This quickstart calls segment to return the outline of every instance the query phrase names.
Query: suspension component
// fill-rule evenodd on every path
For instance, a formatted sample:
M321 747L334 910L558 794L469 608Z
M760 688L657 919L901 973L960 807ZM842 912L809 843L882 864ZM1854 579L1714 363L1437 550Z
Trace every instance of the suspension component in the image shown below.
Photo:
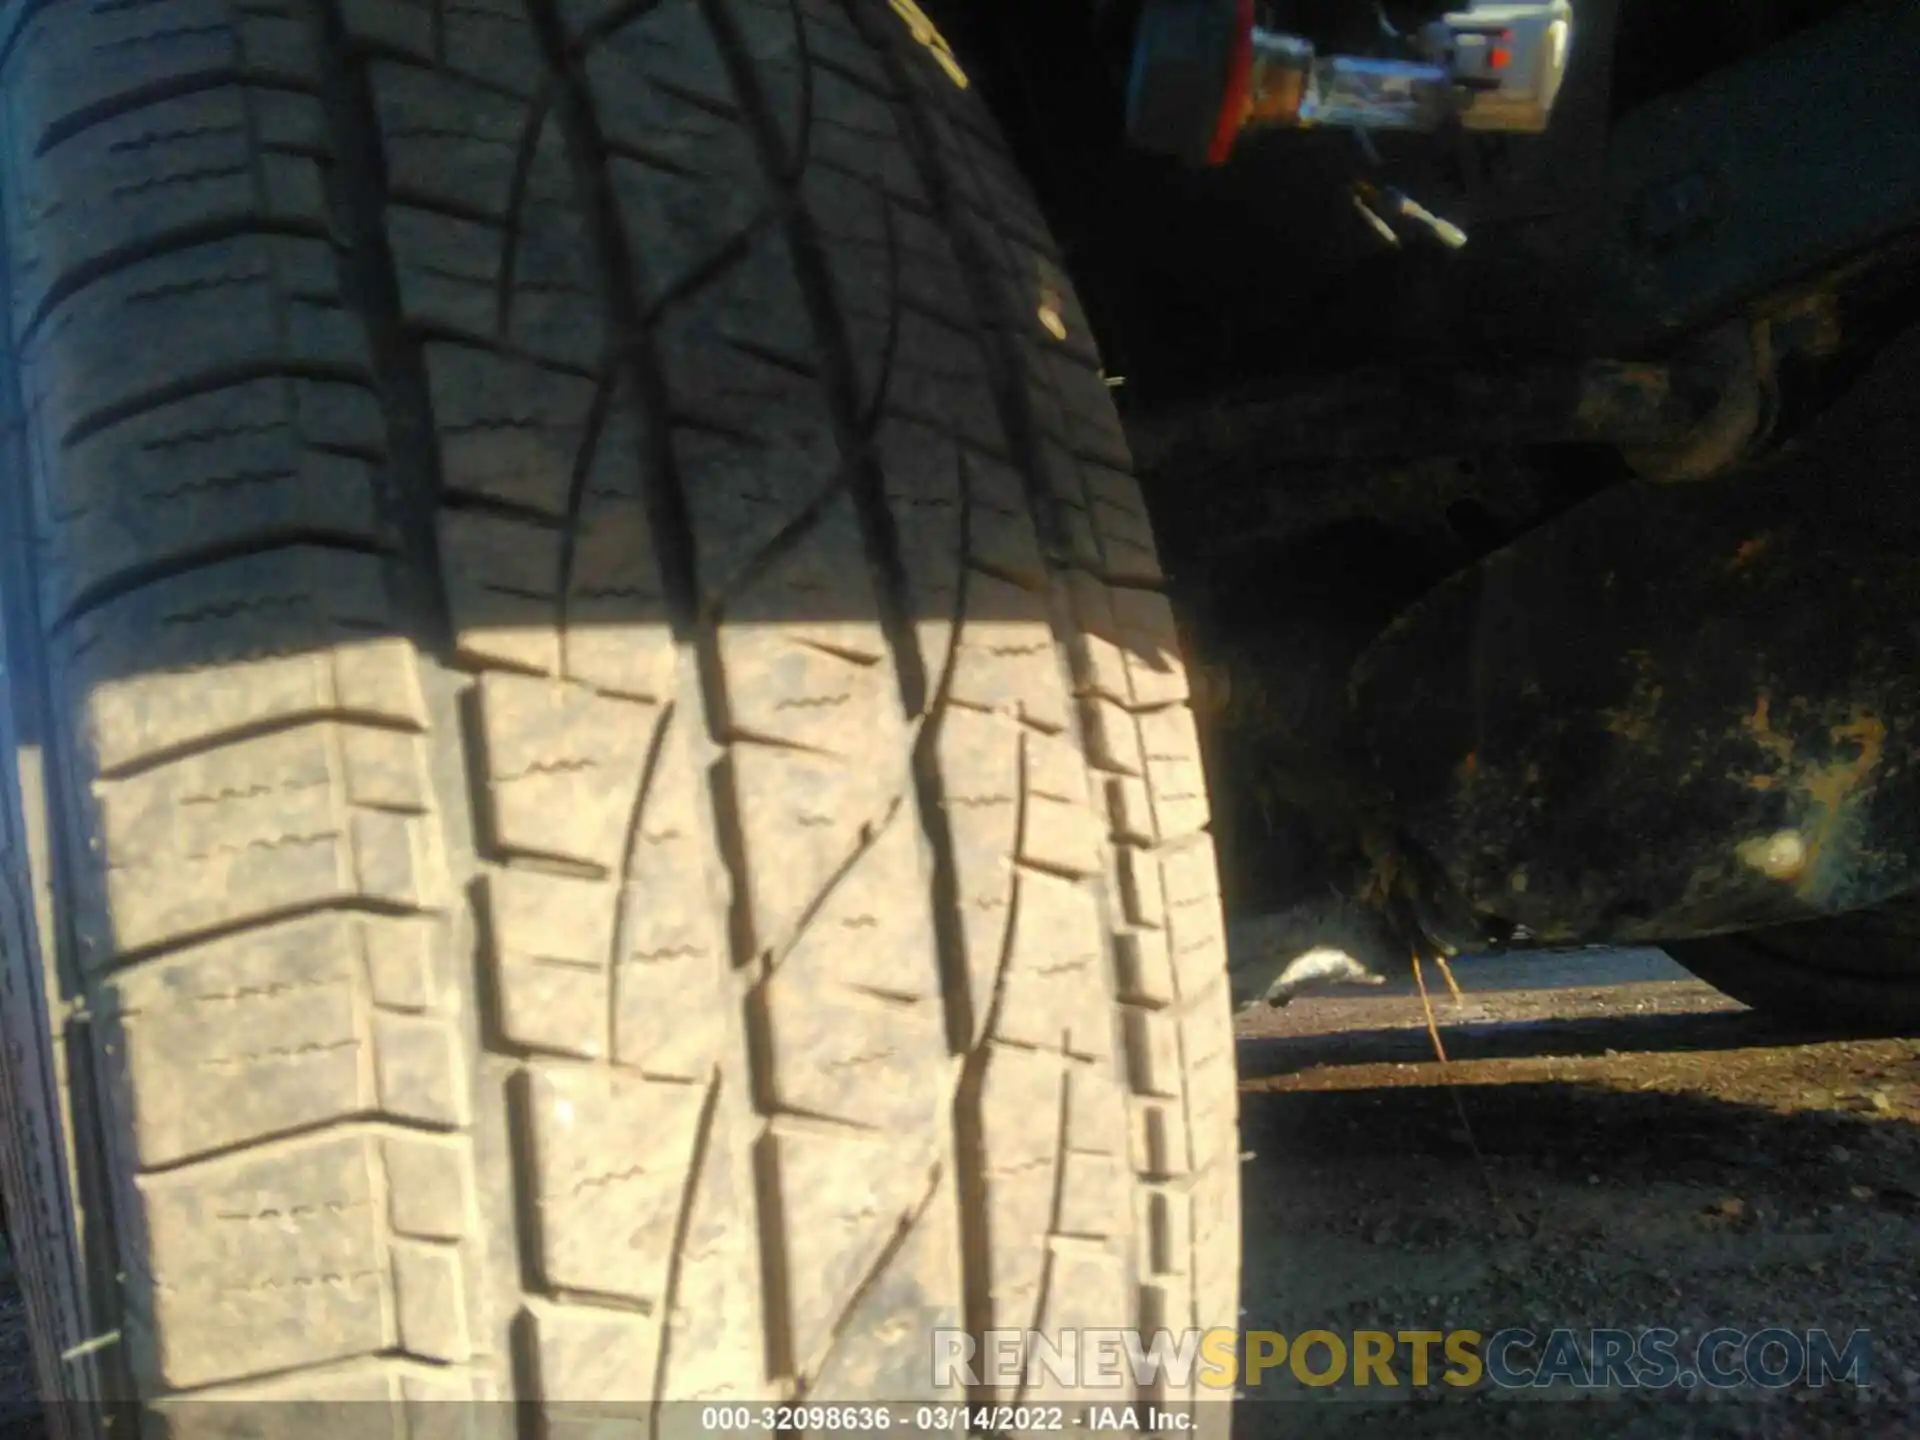
M1570 0L1484 5L1449 14L1410 37L1389 37L1396 56L1321 55L1312 40L1257 26L1253 0L1147 0L1138 24L1128 98L1128 136L1136 146L1204 166L1224 163L1241 134L1260 128L1329 128L1431 132L1454 120L1471 130L1537 133L1546 128L1567 67L1572 39Z

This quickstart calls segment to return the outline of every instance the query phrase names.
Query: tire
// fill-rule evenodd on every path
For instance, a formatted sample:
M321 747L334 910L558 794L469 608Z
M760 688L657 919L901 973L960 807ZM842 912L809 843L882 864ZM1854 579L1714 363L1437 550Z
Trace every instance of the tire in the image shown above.
M1662 947L1680 964L1715 988L1758 1011L1786 1020L1862 1035L1920 1031L1920 899L1910 897L1868 911L1751 932L1667 943Z
M496 0L456 7L378 0L57 0L4 12L5 210L11 333L5 848L5 1188L47 1399L487 1397L558 1401L926 1398L934 1328L1234 1325L1238 1278L1236 1094L1218 891L1188 694L1144 509L1086 324L1034 205L960 69L905 0Z

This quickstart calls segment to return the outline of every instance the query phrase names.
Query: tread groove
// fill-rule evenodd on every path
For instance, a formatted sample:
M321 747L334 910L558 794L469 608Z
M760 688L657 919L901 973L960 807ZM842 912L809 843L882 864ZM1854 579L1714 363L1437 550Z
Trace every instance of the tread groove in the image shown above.
M640 844L643 821L676 710L671 702L661 708L635 790L623 842L622 855L613 890L615 913L609 932L609 951L606 964L608 983L605 1046L609 1064L619 1064L618 1018L620 1013L621 960L627 952L630 905L627 890Z
M295 218L252 214L199 223L145 235L70 268L48 287L16 338L16 348L27 345L60 305L94 285L136 265L199 246L247 236L279 236L325 240L330 237L324 223L305 223Z
M208 754L255 739L304 729L339 724L409 736L425 733L418 725L376 712L333 708L307 710L291 716L276 716L253 723L232 726L188 742L153 750L123 764L99 766L96 773L99 779L106 782L126 780L171 766L181 761Z
M515 284L527 197L535 158L552 106L557 82L550 79L530 104L517 151L504 214L504 238L498 270L496 301L496 332L503 337L511 333ZM435 0L436 54L444 43L444 18L439 8L445 0Z
M52 149L95 126L165 102L230 85L307 94L316 93L303 78L257 71L249 67L223 67L168 77L125 91L51 121L41 134L32 153L35 159L44 158Z
M1038 1334L1047 1316L1054 1271L1052 1247L1062 1237L1066 1176L1070 1153L1069 1132L1071 1084L1069 1075L1064 1069L1061 1078L1048 1214L1046 1231L1048 1252L1034 1298L1032 1315L1027 1319L1026 1329ZM1062 1034L1059 1050L1064 1058L1070 1046L1070 1036ZM1023 1384L1020 1399L1027 1393Z
M283 1149L291 1149L319 1137L347 1133L404 1134L437 1137L461 1134L459 1127L438 1125L394 1116L383 1110L375 1108L329 1116L325 1120L286 1128L264 1135L201 1151L169 1163L140 1167L136 1173L143 1179L176 1176L243 1156L255 1158Z
M820 379L833 414L834 431L855 502L880 609L880 626L895 666L903 709L917 729L911 761L917 815L933 861L930 884L937 962L950 1009L949 1025L964 1035L972 1018L965 1013L968 967L957 911L957 864L946 820L946 787L930 744L940 722L918 641L900 541L862 405L850 339L837 303L830 267L813 216L795 194L784 212L788 240L823 362ZM788 156L740 33L722 0L699 0L728 71L769 183L786 188L797 184L812 126L811 67L805 67L800 156ZM962 1137L957 1123L953 1160L963 1186L981 1162L975 1136ZM968 1257L967 1307L985 1304L983 1250ZM806 52L805 25L797 3L791 6L803 59ZM957 1097L969 1094L964 1067ZM950 656L958 651L958 630L950 639Z
M652 1397L649 1419L649 1434L662 1434L664 1393L671 1355L673 1332L672 1320L679 1292L696 1191L704 1172L712 1140L724 1077L717 1067L712 1073L704 1096L668 1252L667 1270L659 1304L660 1336L651 1387Z
M155 386L113 403L86 412L75 418L58 440L61 448L68 451L97 433L171 404L261 379L307 380L368 386L370 377L358 366L320 361L302 357L285 357L200 370L189 377Z
M3 619L34 625L31 654L14 656L16 725L41 726L76 896L38 897L88 986L9 1026L47 1054L0 1058L19 1094L43 1080L53 1119L99 1132L37 1146L31 1187L1 1154L10 1195L70 1184L36 1226L67 1248L33 1276L35 1325L63 1348L124 1321L136 1344L62 1371L67 1390L119 1384L130 1399L270 1383L318 1400L378 1381L416 1398L516 1403L516 1429L544 1440L566 1405L617 1398L660 1428L668 1401L841 1400L842 1381L902 1377L926 1325L1126 1324L1148 1261L1218 1262L1231 1195L1213 1144L1175 1136L1182 1106L1218 1122L1205 840L1130 846L1118 858L1078 712L1091 655L1160 635L1158 603L1126 601L1128 624L1076 627L1113 566L1152 568L1104 391L1020 316L1030 254L1059 269L979 97L946 90L915 49L912 9L880 0L79 0L14 51L8 80L20 116L56 116L17 138L9 177L34 265L18 318L34 408L0 433L34 449L9 505L44 508L45 525L19 525ZM1123 885L1130 905L1162 886L1189 998L1153 1036L1155 1153L1195 1192L1185 1233L1150 1237L1127 1198L1129 1045L1106 1034ZM1154 715L1179 676L1101 670L1101 724ZM1084 449L1113 451L1078 478L1055 433L1063 406ZM0 908L8 1003L25 994L13 915ZM1143 798L1195 788L1171 752ZM76 188L74 154L111 151L111 171ZM47 670L44 715L29 714L35 661ZM120 324L161 343L128 356ZM37 0L14 0L0 46Z
M301 528L268 532L201 547L176 557L129 566L81 590L46 630L50 639L59 637L92 612L160 582L191 574L221 562L303 548L316 548L386 558L390 553L382 546L356 534Z
M341 913L401 918L428 916L435 912L415 906L363 896L350 896L293 904L255 913L244 918L170 935L167 939L117 951L112 962L100 972L100 977L118 976L144 964L252 931L314 916Z
M706 819L728 889L733 969L745 965L749 884L743 835L725 760L729 722L726 683L715 632L702 620L695 526L673 443L674 417L667 377L645 307L643 258L626 230L611 193L607 144L580 56L570 45L554 0L525 0L533 31L546 65L557 77L555 112L573 166L611 322L613 363L624 367L634 384L644 423L637 464L668 620L676 645L682 682L678 706L719 758L695 762L706 764ZM764 1131L752 1144L749 1162L762 1249L759 1281L764 1317L767 1374L775 1375L785 1321L784 1271L773 1268L765 1248L775 1227L766 1223L765 1205L778 1193L770 1138ZM745 1015L749 1091L755 1090L754 1072L764 1067L754 1058L751 1018Z

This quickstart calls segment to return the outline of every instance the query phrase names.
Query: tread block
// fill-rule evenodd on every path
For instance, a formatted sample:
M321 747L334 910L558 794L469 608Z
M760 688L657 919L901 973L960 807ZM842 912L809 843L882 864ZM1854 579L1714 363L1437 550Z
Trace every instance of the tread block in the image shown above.
M511 1044L550 1053L597 1059L606 1053L609 1029L610 973L617 891L612 883L522 871L503 871L487 876L488 912L500 1033Z
M724 7L738 36L739 47L752 60L768 127L777 134L779 147L788 157L808 154L818 141L812 129L820 114L811 86L820 76L811 70L804 46L803 20L797 7L780 0L728 0Z
M721 601L742 585L760 580L755 567L765 561L776 541L841 480L843 466L827 417L814 402L812 383L723 346L701 345L680 368L689 423L674 430L672 448L680 482L687 495L703 597ZM856 520L847 501L829 500L804 532L805 546L825 561L815 561L830 588L827 594L847 605L852 576L865 574L865 561ZM800 602L777 617L784 620L850 621L875 615L871 600L862 609L832 609ZM810 562L799 557L792 574L803 577Z
M397 202L387 209L387 228L404 319L421 330L503 342L530 356L588 374L601 364L606 351L605 308L586 258L592 251L579 213L557 200L533 205L523 229L517 230L511 288L502 287L502 269L509 246L505 224L445 214ZM507 324L502 334L503 299Z
M1134 699L1127 655L1119 643L1119 627L1114 612L1114 588L1083 570L1072 570L1066 575L1070 605L1077 624L1070 645L1076 683L1079 694L1102 697L1130 708Z
M1120 931L1114 936L1118 997L1127 1003L1157 1007L1172 1005L1178 997L1165 931L1145 929Z
M138 949L249 918L330 901L363 897L422 907L440 903L443 878L435 829L422 818L358 809L348 803L337 757L337 727L317 725L240 741L120 780L95 784L100 845L90 879L102 912L113 917L110 932L87 927L81 943L96 960L113 950Z
M890 337L892 367L885 394L891 412L948 428L958 438L990 455L1005 454L1008 445L980 346L971 335L921 310L900 308Z
M439 73L463 75L526 97L538 93L548 76L528 23L527 12L519 0L467 0L455 5L442 5L433 0L346 0L342 7L349 34L437 64Z
M819 905L782 963L781 971L811 978L815 984L833 984L904 1002L939 1002L941 987L930 908L930 875L915 817L904 809L893 814L856 861L821 897Z
M700 0L661 0L636 12L623 0L559 0L571 30L580 34L590 27L601 35L600 44L629 62L632 73L668 89L702 109L727 115L739 111L734 89ZM596 103L611 103L613 97L595 94Z
M1046 1307L1035 1323L1049 1337L1137 1324L1137 1293L1122 1263L1104 1248L1070 1240L1050 1247L1047 1259ZM1083 1368L1081 1386L1062 1384L1040 1365L1036 1383L1023 1389L1023 1401L1058 1404L1068 1407L1068 1424L1077 1429L1086 1426L1085 1410L1095 1404L1110 1405L1126 1394L1095 1382L1089 1384ZM1092 1354L1082 1354L1082 1367L1093 1364Z
M1180 653L1180 635L1168 597L1157 592L1110 585L1077 571L1070 580L1074 611L1084 633L1075 646L1076 675L1083 692L1101 696L1130 709L1143 710L1158 706L1172 707L1190 697L1190 687Z
M913 182L899 175L906 154L896 147L853 167L811 163L801 179L801 193L828 247L828 262L844 309L890 324L895 305L918 309L952 326L970 328L976 323L965 275L944 232L912 202ZM871 399L871 386L862 390Z
M965 613L953 641L957 649L951 660L950 697L953 702L984 710L997 710L1013 714L1040 728L1059 732L1067 727L1067 707L1054 638L1042 597L977 570L967 576Z
M220 1415L207 1401L240 1401L250 1405L300 1403L340 1408L315 1413L312 1433L327 1440L348 1440L350 1429L342 1409L373 1404L395 1405L401 1398L402 1378L388 1363L356 1361L332 1369L324 1374L218 1386L209 1391L179 1398L164 1397L150 1403L154 1433L174 1439L189 1433L230 1436L237 1440L245 1422L228 1429L209 1417Z
M457 1008L457 991L433 921L328 915L216 941L112 977L105 992L104 1016L123 1064L117 1075L120 1107L142 1166L156 1167L376 1108L398 1117L425 1118L383 1093L375 1077L400 1066L406 1045L395 1052L369 1014L386 1007L381 992L380 957L413 947L423 961L406 994L423 1029L442 1027ZM457 1095L462 1061L447 1047L415 1043L414 1060L438 1059L440 1072L416 1071L417 1082L442 1095ZM191 1107L179 1103L185 1094L198 1097Z
M1190 1189L1193 1232L1195 1323L1203 1329L1237 1324L1240 1279L1237 1251L1227 1238L1241 1233L1238 1156L1230 1156L1196 1176Z
M1102 1238L1126 1235L1131 1218L1129 1199L1133 1178L1123 1158L1107 1155L1096 1155L1070 1151L1063 1157L1056 1233L1083 1238Z
M690 753L684 711L667 717L649 792L638 816L638 830L624 886L618 950L614 955L614 1048L617 1061L656 1075L696 1078L709 1072L727 1036L721 997L728 964L722 902L717 893L703 816L705 775Z
M471 1359L472 1347L466 1325L467 1303L461 1258L455 1247L416 1240L394 1238L389 1243L393 1273L394 1302L400 1343L409 1353L444 1362L459 1363Z
M655 701L666 700L673 691L676 660L675 644L645 508L638 501L621 494L589 489L576 533L561 641L566 676L608 694ZM602 438L602 456L634 453L615 418Z
M1062 1066L1060 1056L995 1044L987 1055L979 1099L990 1273L988 1285L991 1329L1025 1329L1036 1325L1045 1263L1045 1241L1053 1225L1056 1170L1061 1162Z
M901 135L896 109L888 98L828 67L815 67L810 77L811 86L807 154L810 174L836 174L862 177L874 190L919 212L928 211L931 202L917 166Z
M560 131L550 112L441 68L429 69L397 61L377 60L368 66L389 192L402 203L413 201L489 218L505 224L512 218L516 171L526 164L524 202L530 210L548 204L570 204L574 196ZM523 49L532 50L537 46L523 20Z
M1090 520L1100 545L1103 573L1113 581L1155 585L1165 581L1153 536L1151 521L1137 480L1130 474L1090 460L1079 467ZM1134 591L1143 598L1165 599L1151 592Z
M1024 808L1019 855L1024 862L1074 876L1092 875L1102 868L1099 825L1088 801L1087 770L1078 748L1068 738L1027 732L1023 735Z
M458 1037L444 1024L429 1017L381 1012L372 1016L373 1044L378 1102L382 1112L411 1120L450 1127L464 1125L470 1121L469 1095Z
M535 94L551 77L532 35L525 0L463 0L459 4L445 6L442 26L445 67L527 95Z
M517 675L488 672L478 682L482 734L491 789L492 841L506 852L557 857L593 866L612 875L620 868L658 710L651 706L602 697L580 686Z
M586 64L594 105L612 150L659 155L669 166L699 175L738 175L750 188L763 184L752 152L744 149L712 150L715 134L746 136L739 128L737 97L711 30L697 0L662 0L608 28L611 12L621 8L621 0L561 0L568 29L577 36L590 27L600 33Z
M537 1379L539 1399L550 1405L591 1404L594 1408L570 1417L563 1407L546 1418L561 1436L579 1428L601 1428L622 1423L618 1412L608 1413L604 1406L636 1406L626 1424L641 1423L653 1398L661 1331L655 1318L583 1306L528 1301L525 1331Z
M873 764L873 757L839 759L755 744L736 744L726 762L733 795L738 797L747 865L752 950L774 951L792 942L800 920L831 880L861 848L863 831L881 821L890 805L898 799L904 777L889 772L900 767ZM876 740L875 752L886 754Z
M374 1108L364 1017L369 1004L361 975L360 928L382 922L330 914L219 940L111 978L106 988L110 1043L124 1058L119 1103L142 1166L157 1166Z
M431 806L426 786L426 750L419 736L353 726L342 730L340 737L347 803L355 806L407 814L425 814Z
M1138 1094L1178 1099L1183 1091L1179 1025L1175 1018L1162 1013L1129 1007L1124 1014L1133 1089Z
M90 435L57 457L41 452L30 456L38 515L47 537L40 578L44 613L62 617L82 594L138 567L172 563L209 549L272 538L324 534L372 545L380 536L373 497L386 436L375 395L356 385L277 379L247 382L162 405Z
M718 644L728 683L728 720L734 732L826 755L869 757L902 734L895 676L850 506L836 501L801 542L763 567L729 604Z
M753 141L733 111L731 88L714 53L712 87L726 99L697 98L699 58L685 49L677 58L685 68L657 80L635 79L635 51L649 46L646 28L663 14L620 29L589 56L587 65L611 155L606 171L624 231L633 243L634 283L642 302L669 322L663 336L670 350L689 333L744 342L757 354L778 356L800 370L816 360L809 315Z
M156 0L140 6L92 9L84 24L76 23L70 6L41 6L26 24L9 59L9 77L31 72L35 84L10 86L12 122L38 146L51 127L72 125L74 117L136 106L154 82L190 75L244 74L263 82L318 89L322 65L304 15L243 8L229 0Z
M766 999L771 1052L769 1068L775 1107L894 1133L912 1133L937 1124L947 1070L944 1027L938 1014L927 1006L895 1004L831 988L831 973L805 972L787 962L766 985Z
M1177 979L1183 994L1195 994L1217 981L1226 966L1226 940L1213 847L1209 837L1191 837L1162 859L1162 873L1167 905L1168 936Z
M344 33L353 40L388 50L399 51L423 60L432 60L435 49L435 0L339 0L338 8Z
M608 1295L657 1304L664 1298L677 1225L691 1178L705 1100L705 1087L649 1080L616 1072L593 1071L541 1064L527 1072L526 1117L534 1139L534 1197L538 1212L538 1268L546 1284L557 1290Z
M820 64L856 81L872 93L897 99L899 92L887 67L872 45L864 39L837 0L801 0L800 6L809 51Z
M5 162L12 185L10 240L15 334L23 333L55 287L74 281L134 241L148 245L174 231L249 220L324 228L329 218L319 168L311 154L325 151L325 125L316 98L285 92L264 92L235 85L169 99L86 127L42 152L23 130L12 129Z
M775 1120L767 1143L786 1224L786 1291L793 1351L801 1367L824 1355L845 1311L926 1188L932 1165L938 1160L936 1135L925 1129L897 1136L869 1136L835 1127L815 1126L786 1117Z
M430 343L421 348L441 447L442 482L448 492L501 501L561 519L567 515L574 470L584 444L597 386L593 381L525 360L452 343Z
M962 1282L957 1261L959 1220L952 1177L944 1171L911 1231L846 1314L835 1343L810 1383L810 1394L833 1397L835 1404L898 1403L906 1396L924 1402L959 1401L962 1387L935 1388L928 1384L928 1336L963 1326Z
M1097 768L1110 772L1139 777L1145 770L1137 724L1133 715L1111 700L1098 697L1081 702L1080 711L1090 759Z
M645 300L668 322L663 335L670 349L691 344L696 335L713 342L734 341L803 370L815 362L810 325L791 259L777 229L768 223L769 203L751 183L709 181L651 164L616 160L610 168L627 234L659 237L636 256L635 282Z
M134 1246L126 1247L125 1262L149 1279L155 1353L141 1366L170 1388L197 1386L271 1370L307 1366L395 1348L399 1341L393 1320L391 1260L374 1182L374 1138L353 1134L316 1137L139 1179Z
M947 816L970 985L970 1010L982 1030L989 1011L1008 929L1013 920L1014 856L1019 837L1021 728L1009 718L952 707L941 716L936 744L946 787Z
M1106 1066L1071 1064L1065 1070L1068 1089L1066 1132L1072 1152L1085 1154L1125 1156L1129 1151L1127 1100L1121 1086Z
M388 1205L388 1223L395 1234L422 1240L449 1242L471 1235L477 1226L471 1152L465 1139L396 1133L382 1138L380 1146Z
M349 713L388 725L424 729L425 707L416 653L404 638L365 639L368 630L396 636L404 628L387 599L380 561L346 552L299 548L237 559L157 582L80 617L55 655L63 664L70 703L82 716L83 734L95 764L108 772L146 761L171 749L215 741L225 733L267 723Z
M1111 1057L1114 1043L1114 1015L1107 1001L1105 943L1098 906L1092 891L1053 874L1025 871L1019 877L1012 941L1002 982L1002 999L995 1030L995 1038L1016 1044L1094 1057Z
M1117 637L1125 651L1134 703L1138 706L1170 706L1184 712L1185 707L1175 705L1190 698L1185 666L1180 657L1180 639L1170 602L1163 593L1114 586L1112 593L1112 605Z
M763 1397L765 1376L757 1354L742 1356L738 1337L763 1334L760 1236L741 1220L754 1207L745 1159L732 1137L743 1129L746 1098L723 1077L717 1079L715 1134L694 1177L679 1275L668 1317L673 1343L665 1359L661 1396L670 1400L715 1402Z
M559 600L556 589L564 562L564 537L560 531L485 512L443 510L437 519L439 550L446 597L461 658L477 665L494 665L544 676L557 676L561 668L562 642L558 632Z
M56 443L73 443L76 428L150 407L154 396L186 386L195 374L213 377L284 370L299 374L321 366L345 376L364 376L368 368L361 321L344 307L335 258L325 242L285 236L244 235L211 242L127 265L74 293L57 305L23 345L19 362L27 405L43 408L43 433ZM183 334L196 337L192 352L156 373L154 355L182 356L178 342ZM209 313L220 316L220 324L208 325Z
M1019 359L1034 400L1036 419L1042 435L1054 443L1045 452L1047 464L1055 463L1057 449L1119 471L1131 470L1131 452L1100 371L1062 348L1037 319L1027 325L1018 343ZM1082 509L1082 516L1096 537L1102 532L1093 515Z
M968 502L968 554L971 561L1016 584L1039 592L1049 580L1020 475L1001 461L973 450L962 450Z

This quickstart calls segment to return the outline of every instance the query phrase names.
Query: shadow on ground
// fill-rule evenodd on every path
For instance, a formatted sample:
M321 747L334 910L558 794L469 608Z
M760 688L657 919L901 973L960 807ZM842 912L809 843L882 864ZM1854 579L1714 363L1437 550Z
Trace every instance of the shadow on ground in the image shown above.
M1679 1353L1712 1328L1872 1331L1870 1383L1763 1395L1672 1390L1579 1399L1564 1389L1548 1394L1430 1389L1386 1406L1345 1385L1311 1392L1287 1378L1238 1410L1239 1436L1565 1436L1894 1437L1920 1432L1920 1049L1916 1040L1838 1041L1790 1032L1682 982L1604 992L1616 1013L1554 1019L1593 1001L1576 993L1468 994L1485 1018L1442 1031L1453 1061L1442 1075L1423 1025L1407 1023L1404 999L1296 1001L1298 1035L1242 1039L1245 1230L1244 1327L1285 1332L1430 1329L1669 1328L1680 1333ZM1313 1007L1376 1011L1389 1022L1321 1035Z

